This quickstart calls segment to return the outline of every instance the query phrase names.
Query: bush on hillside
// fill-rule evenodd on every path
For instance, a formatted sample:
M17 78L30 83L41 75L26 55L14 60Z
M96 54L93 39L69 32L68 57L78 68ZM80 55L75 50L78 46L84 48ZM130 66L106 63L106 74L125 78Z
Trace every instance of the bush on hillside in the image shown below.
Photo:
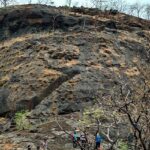
M17 112L15 115L15 120L16 128L19 130L23 130L28 129L32 126L31 125L28 119L27 118L28 113L29 115L29 111L25 110L23 111Z

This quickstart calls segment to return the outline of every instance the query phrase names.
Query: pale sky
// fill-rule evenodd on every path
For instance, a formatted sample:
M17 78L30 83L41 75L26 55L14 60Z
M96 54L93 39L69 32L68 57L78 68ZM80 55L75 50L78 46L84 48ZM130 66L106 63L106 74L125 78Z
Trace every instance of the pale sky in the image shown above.
M76 3L80 4L79 5L79 6L83 5L86 6L90 4L90 0L72 0L72 4L74 5ZM126 0L127 3L130 4L137 2L140 2L141 4L145 3L149 3L150 5L150 0ZM56 6L63 5L67 4L66 3L66 0L53 0ZM28 3L30 1L28 0L15 0L19 3L18 4ZM32 0L32 3L35 3L39 0Z

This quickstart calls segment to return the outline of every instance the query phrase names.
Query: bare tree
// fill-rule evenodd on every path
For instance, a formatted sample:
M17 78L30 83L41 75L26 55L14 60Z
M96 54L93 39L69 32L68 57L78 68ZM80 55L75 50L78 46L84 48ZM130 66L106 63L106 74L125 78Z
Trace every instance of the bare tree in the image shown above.
M0 2L3 7L7 7L9 4L13 2L13 0L0 0Z
M103 96L104 95L98 95L102 98L99 100L96 99L96 104L98 105L98 109L93 108L93 111L85 112L86 115L90 116L90 118L93 118L97 121L93 121L97 124L97 130L104 131L102 127L106 127L106 124L108 120L107 130L108 131L103 133L107 139L110 144L111 142L111 149L115 148L118 138L120 139L119 134L121 135L121 132L117 128L119 124L125 124L127 129L127 131L129 131L132 136L132 142L130 142L130 147L131 145L132 149L139 150L137 149L144 150L149 150L150 148L150 108L150 84L149 71L150 71L148 66L142 66L142 63L141 65L137 65L138 70L140 71L141 75L140 79L131 81L123 81L123 79L113 76L115 77L117 82L117 87L115 84L114 86L110 92ZM115 127L116 129L116 134L118 131L118 136L114 139L111 138L110 133ZM87 119L87 117L84 118L88 120L94 120L92 119Z
M54 1L50 0L38 0L38 4L44 4L49 5L47 4L53 5L54 3Z
M146 17L149 21L150 19L150 4L148 4L147 6L146 4L145 11Z
M125 0L110 0L112 1L108 1L107 5L106 3L107 7L107 8L112 9L118 10L120 12L124 12L126 10L127 6L127 4Z
M149 101L149 89L144 90L146 91L141 91L140 95L135 95L134 91L130 90L129 89L126 95L123 94L123 87L121 87L121 97L123 98L120 102L113 99L112 99L114 103L114 108L117 108L119 112L120 112L126 115L128 121L131 126L132 132L134 136L135 142L135 149L139 149L148 150L150 147L150 141L149 137L150 131L150 123L149 118L150 120Z
M120 86L116 87L114 87L111 95L112 107L119 111L117 112L125 115L125 117L126 123L131 127L131 131L130 131L134 137L133 141L135 150L139 149L142 150L149 150L150 148L150 136L149 138L150 132L150 84L149 71L150 71L148 66L137 65L135 64L140 72L141 76L139 80L130 82L119 82ZM117 93L114 91L118 91Z
M139 3L133 3L135 4L130 5L129 10L131 15L136 15L138 18L141 17L144 11L145 5L143 5Z
M108 2L106 1L108 0L90 0L92 4L94 7L99 9L102 10L104 3Z
M72 0L66 0L66 5L69 7L71 7L72 3Z
M126 82L119 79L118 81L116 77L116 81L118 82L117 86L115 84L114 86L110 92L106 95L98 95L102 98L100 100L96 99L95 98L96 106L91 107L84 110L82 117L79 121L79 126L84 130L87 126L91 128L96 133L100 131L101 131L101 133L110 144L108 150L114 150L118 148L118 141L122 138L120 128L124 128L122 125L124 124L128 132L130 129L130 134L132 135L131 140L129 146L131 146L131 149L140 150L149 150L150 148L150 108L150 91L149 72L143 72L143 70L139 70L141 71L141 76L142 76L140 80L136 82L135 81L131 82ZM87 142L88 147L87 149L82 147L82 145L79 145L81 149L82 150L89 150L88 148L92 149L94 149L89 140L89 142ZM112 131L113 131L115 130L116 135L112 137ZM128 143L123 143L126 144Z
M32 2L32 0L29 0L28 3L29 4L33 3Z

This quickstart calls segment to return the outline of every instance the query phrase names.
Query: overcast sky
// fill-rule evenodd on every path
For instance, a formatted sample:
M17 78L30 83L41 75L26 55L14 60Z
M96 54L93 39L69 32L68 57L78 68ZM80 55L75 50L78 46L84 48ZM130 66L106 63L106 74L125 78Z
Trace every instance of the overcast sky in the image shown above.
M90 4L89 3L91 1L89 0L72 0L72 4L78 3L80 7L80 5L82 5L86 6ZM145 3L149 3L150 5L150 0L127 0L125 1L129 4L131 4L135 2ZM52 0L56 3L54 4L58 6L61 5L65 5L66 4L66 0ZM30 1L28 0L15 0L19 3L17 4L22 3L27 3ZM32 0L32 3L35 3L39 0ZM89 1L88 3L87 1L88 1Z

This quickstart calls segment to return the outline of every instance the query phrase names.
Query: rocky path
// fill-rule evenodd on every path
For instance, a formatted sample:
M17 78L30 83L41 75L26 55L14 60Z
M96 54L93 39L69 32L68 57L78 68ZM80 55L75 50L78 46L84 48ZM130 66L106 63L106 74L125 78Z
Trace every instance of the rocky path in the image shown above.
M51 120L48 121L37 125L35 124L32 126L30 130L18 131L17 130L6 132L0 135L0 150L23 150L27 149L27 146L31 144L32 150L36 150L37 147L40 143L45 137L48 138L48 146L49 150L73 150L72 143L70 138L68 136L58 125L54 118L51 117ZM72 128L71 125L73 125L73 121L69 119L64 119L64 117L60 119L59 120L59 121L63 129L67 131L69 133L71 133ZM79 149L74 149L74 150L78 150Z

